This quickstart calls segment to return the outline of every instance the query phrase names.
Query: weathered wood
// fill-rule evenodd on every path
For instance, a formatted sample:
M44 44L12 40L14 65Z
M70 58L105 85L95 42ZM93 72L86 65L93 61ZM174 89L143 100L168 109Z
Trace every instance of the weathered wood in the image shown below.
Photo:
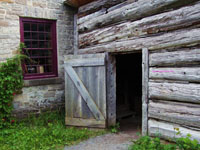
M200 82L200 69L199 67L195 67L191 68L190 67L178 68L158 68L152 67L154 68L150 68L150 79L161 79L174 80L178 81L177 80L193 82ZM157 60L159 59L158 57ZM173 56L175 56L174 54Z
M65 123L69 126L85 127L98 128L106 128L105 120L100 120L98 121L94 119L90 119L74 118L67 118L66 116L65 121Z
M79 38L78 31L77 18L77 14L74 14L74 42L73 47L74 53L75 55L78 53L78 49L79 45L78 47L79 43Z
M106 77L105 58L105 54L90 54L86 55L71 55L65 56L65 72L66 87L65 91L66 95L65 94L66 104L66 118L74 118L70 124L69 121L71 120L67 120L66 125L76 125L76 121L80 119L79 126L94 127L96 124L100 126L106 126L106 119L107 115L106 108ZM95 120L96 118L96 122L92 121L94 125L87 126L88 123L91 124L91 120ZM103 125L100 123L104 121ZM90 121L86 122L83 121Z
M150 66L176 66L190 64L200 64L200 49L187 49L183 51L180 50L172 52L163 52L150 54Z
M200 41L200 29L193 29L191 30L186 30L176 31L171 33L167 33L163 35L161 35L150 37L134 39L125 39L122 41L114 41L109 43L96 45L92 47L90 47L83 49L79 49L79 54L93 53L108 52L127 52L136 51L139 50L140 52L143 47L147 47L150 50L158 50L168 48L176 48L189 45L198 45Z
M163 101L160 100L156 101L150 101L149 106L148 104L149 108L148 117L173 123L179 124L183 126L185 125L199 128L200 126L200 105L198 104L193 104L176 102Z
M69 60L65 63L68 65L75 66L103 66L105 63L104 59L100 58L94 58L86 59L88 58L83 58L81 59L75 59Z
M91 13L96 12L101 9L103 8L107 8L106 9L118 4L123 2L127 0L97 0L95 1L94 1L90 3L80 7L78 13L79 17L85 16Z
M167 123L169 122L164 122L153 120L149 120L149 132L150 136L158 136L158 135L162 138L172 140L174 140L174 138L185 137L186 137L188 133L189 134L191 135L191 139L195 139L199 141L200 143L200 131L198 128L197 130L186 128L188 127L183 127L179 125L175 124ZM181 133L181 135L176 135L177 131L175 131L175 128L178 128Z
M195 5L181 8L180 9L169 12L167 12L153 16L142 19L138 21L133 22L129 21L118 25L116 25L102 29L98 29L90 32L88 33L84 33L79 35L79 44L80 48L84 48L84 47L92 45L105 43L117 40L126 38L143 36L151 34L153 34L161 32L166 32L179 29L184 28L200 23L200 2ZM80 23L83 19L79 19Z
M173 8L173 6L177 7L177 4L180 5L192 4L190 3L197 0L186 1L182 2L182 0L156 0L158 1L152 0L140 0L136 2L135 2L118 9L112 11L108 13L98 17L94 18L89 21L85 22L79 26L79 32L91 31L92 30L96 28L108 25L122 21L131 19L132 20L137 20L143 17L153 15L163 11L163 10L169 6L171 7L169 8Z
M142 51L142 135L147 135L148 131L148 84L149 80L148 82L149 76L149 53L147 48L143 48Z
M82 82L79 78L75 71L74 70L71 66L65 66L65 71L66 69L67 73L80 93L83 98L91 111L96 119L99 120L103 120L105 119L101 112L100 111L98 107L94 101L85 87Z
M79 7L93 1L94 0L80 0L82 1L78 0L65 0L64 4L65 3L67 5L74 7Z
M159 99L173 101L179 101L193 103L200 103L200 85L198 84L189 84L171 83L161 83L149 82L149 98L152 99Z
M110 55L112 54L107 53L106 55L107 67L106 66L107 72L107 80L106 78L107 86L107 124L108 126L112 126L116 124L116 61L115 56Z

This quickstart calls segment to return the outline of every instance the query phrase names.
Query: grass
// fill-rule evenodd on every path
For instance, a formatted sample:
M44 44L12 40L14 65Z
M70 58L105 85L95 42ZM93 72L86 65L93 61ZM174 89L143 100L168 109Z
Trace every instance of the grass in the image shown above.
M83 140L85 140L91 137L104 134L106 132L104 131L97 131L86 129L79 129L70 127L66 127L64 123L64 114L62 113L55 112L53 113L47 113L43 114L38 117L36 117L30 116L29 118L19 122L14 123L12 127L8 129L4 129L0 130L0 149L3 150L59 150L64 148L64 146L67 146L75 144Z

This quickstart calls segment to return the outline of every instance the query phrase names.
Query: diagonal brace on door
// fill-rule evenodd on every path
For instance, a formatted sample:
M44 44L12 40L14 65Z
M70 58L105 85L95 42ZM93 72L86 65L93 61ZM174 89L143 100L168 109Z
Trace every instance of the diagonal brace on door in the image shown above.
M95 119L100 120L105 120L105 118L99 109L94 101L90 95L88 91L82 82L77 74L71 66L67 65L66 67L65 65L65 70L67 74L68 74L70 78L73 82L75 86L80 93L82 97L86 103L90 110L93 114L95 118Z

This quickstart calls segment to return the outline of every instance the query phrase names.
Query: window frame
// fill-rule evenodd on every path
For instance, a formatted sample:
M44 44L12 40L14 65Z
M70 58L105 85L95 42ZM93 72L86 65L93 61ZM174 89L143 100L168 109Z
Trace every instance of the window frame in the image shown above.
M30 74L30 75L23 72L24 80L40 79L45 78L49 78L58 77L58 70L57 53L57 39L56 24L56 20L40 19L32 18L20 17L20 40L23 44L24 42L24 22L31 23L46 23L51 24L51 29L50 33L51 33L52 40L51 45L52 43L52 71L51 73L35 74ZM22 69L25 70L25 64L22 64Z

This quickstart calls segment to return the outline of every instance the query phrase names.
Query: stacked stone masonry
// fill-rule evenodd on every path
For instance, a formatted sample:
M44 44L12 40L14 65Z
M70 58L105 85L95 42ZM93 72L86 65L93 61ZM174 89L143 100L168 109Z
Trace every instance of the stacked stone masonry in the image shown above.
M46 19L57 20L57 42L58 64L58 76L59 80L63 80L64 73L63 68L63 56L67 54L71 54L73 51L73 18L75 11L71 8L68 7L63 4L64 0L0 0L0 62L4 61L9 58L15 55L20 42L20 29L19 18L22 17L39 18ZM17 111L19 115L22 110L24 113L30 111L39 112L43 109L47 109L49 108L56 107L62 103L64 99L64 87L62 81L58 83L53 83L49 82L49 84L43 85L38 84L34 86L29 85L29 86L23 88L23 93L16 96L14 102L15 113Z

